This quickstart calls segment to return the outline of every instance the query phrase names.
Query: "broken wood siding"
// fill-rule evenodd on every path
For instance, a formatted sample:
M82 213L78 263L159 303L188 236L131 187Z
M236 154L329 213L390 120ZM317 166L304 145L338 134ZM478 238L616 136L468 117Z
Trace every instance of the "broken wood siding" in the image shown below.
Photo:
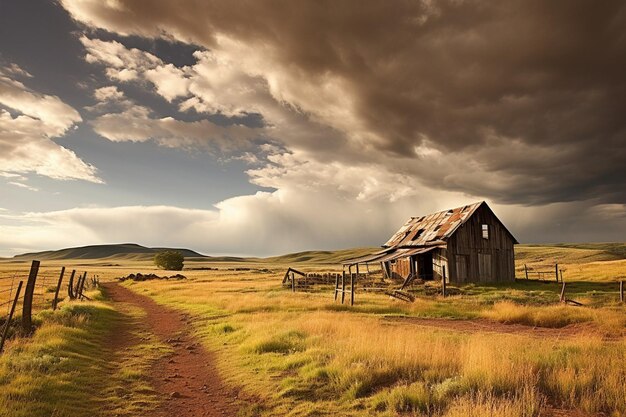
M441 280L443 273L445 267L446 277L449 278L450 274L447 258L447 249L438 249L433 252L433 279L439 281Z
M462 283L473 282L511 282L515 280L514 247L515 240L493 213L486 204L482 204L465 223L458 228L448 241L447 248L447 273L450 278L450 282ZM488 238L484 238L482 225L488 225Z
M394 260L396 261L391 264L391 270L399 275L405 280L411 272L411 262L409 257L405 257Z

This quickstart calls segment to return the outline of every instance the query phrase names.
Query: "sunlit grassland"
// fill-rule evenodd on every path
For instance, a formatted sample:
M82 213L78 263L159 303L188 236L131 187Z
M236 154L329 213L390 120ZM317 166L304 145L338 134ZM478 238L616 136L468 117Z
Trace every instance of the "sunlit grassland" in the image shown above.
M326 262L325 253L303 254L237 263L193 261L185 265L192 268L211 267L219 270L185 270L188 280L131 282L122 284L163 304L190 313L195 333L208 348L216 352L220 374L229 385L241 387L251 404L243 407L241 416L384 416L407 415L449 416L550 416L553 410L584 415L626 415L626 309L618 303L616 278L624 275L626 264L604 249L560 247L541 248L521 247L518 251L517 267L548 268L558 261L567 282L567 297L584 302L583 308L558 304L560 285L555 282L519 281L515 284L470 285L458 288L457 295L445 298L417 293L416 303L406 304L380 294L358 293L354 308L334 302L330 285L308 293L292 293L279 284L288 265L307 271L339 271L335 260ZM114 382L106 381L106 402L115 402L116 394L128 403L112 407L120 415L135 415L154 406L156 398L143 377L150 358L162 354L166 349L148 335L145 342L116 360ZM165 275L174 273L156 270L150 261L81 261L80 268L98 273L104 281L136 272ZM552 329L535 336L531 332L457 331L446 327L445 322L435 327L422 326L415 318L478 321L487 326L493 322ZM140 312L123 309L103 321L140 318ZM84 351L82 362L89 363L94 352ZM137 385L128 392L119 388L132 383ZM53 270L64 262L45 264ZM88 402L88 396L77 400Z
M37 328L32 337L17 337L8 341L4 352L0 357L0 417L71 417L100 415L107 416L136 416L156 406L158 399L146 378L151 361L167 350L148 332L139 331L135 334L119 333L124 321L141 319L141 312L126 309L122 312L114 310L96 289L87 294L96 301L62 302L57 312L47 309L38 312L34 317ZM115 337L133 338L131 342L117 352L110 342Z
M212 349L218 351L220 372L230 384L244 387L249 395L262 399L261 404L246 411L249 415L277 415L306 416L335 414L348 416L409 414L447 416L535 416L553 409L581 410L590 414L602 412L615 415L626 414L626 343L623 336L626 310L609 299L609 290L603 297L608 307L584 307L562 306L557 303L559 288L556 283L518 283L513 289L503 286L469 287L464 294L448 298L420 296L414 304L401 303L380 295L358 294L354 308L334 303L330 287L320 292L294 294L280 287L280 272L230 271L226 269L218 271L187 271L188 281L156 281L125 284L134 290L154 298L159 302L193 314L197 335ZM473 333L450 331L444 327L430 328L399 320L387 320L391 317L432 317L456 319L488 318L507 323L519 323L556 328L585 322L591 325L586 333L535 337L523 334ZM582 298L594 283L583 283L576 291Z

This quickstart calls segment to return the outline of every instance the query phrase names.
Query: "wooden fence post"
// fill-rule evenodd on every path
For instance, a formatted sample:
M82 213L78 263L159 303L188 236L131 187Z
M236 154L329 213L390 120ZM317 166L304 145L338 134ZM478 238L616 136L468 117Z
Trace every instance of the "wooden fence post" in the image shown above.
M358 272L356 274L351 274L351 294L350 303L352 307L354 304L355 287L355 283L358 278ZM357 271L358 271L358 267L357 266Z
M342 281L341 301L342 306L344 304L345 296L345 289L346 285L345 278L345 272ZM351 267L349 267L349 272L352 276Z
M295 275L292 271L291 276L291 280L292 292L295 292L296 291L295 286Z
M80 281L77 293L79 298L83 299L83 292L85 284L87 277L87 272L84 272L82 279Z
M335 286L334 301L338 300L337 299L338 292L339 286L339 274L336 274L335 277ZM343 272L345 275L345 270Z
M33 296L40 263L39 261L33 259L31 266L28 279L25 290L24 297L22 316L22 326L24 333L29 334L32 330L32 308Z
M623 303L624 303L624 281L622 280L620 280L620 286L619 284L620 294L620 302Z
M556 263L555 266L555 275L556 281L558 284L559 280L559 274L558 263Z
M443 297L446 297L446 268L444 264L442 267L442 293Z
M68 285L68 295L70 299L75 299L76 297L73 290L74 286L74 280L76 272L76 270L72 270Z
M56 310L58 301L58 296L62 282L64 275L65 269L64 265L61 270L60 276L58 282L56 289L55 294L53 301L53 310Z
M8 333L8 329L12 320L15 310L17 303L18 303L21 290L23 284L23 280L18 283L18 287L14 299L9 315L6 320L4 327L2 336L0 339L0 353L2 353L5 341L7 337Z
M526 280L528 280L528 269L526 264L524 264L525 276Z
M565 302L565 294L566 284L563 280L562 282L562 288L560 296L560 302Z

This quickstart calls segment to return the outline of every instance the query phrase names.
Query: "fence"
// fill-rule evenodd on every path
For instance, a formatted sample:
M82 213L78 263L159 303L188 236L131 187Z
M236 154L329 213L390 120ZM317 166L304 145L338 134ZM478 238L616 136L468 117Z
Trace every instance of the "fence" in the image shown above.
M524 269L525 279L534 278L538 280L550 280L554 279L558 283L560 278L562 282L563 275L563 270L560 270L558 264L554 264L554 268L550 267L550 269L544 270L538 270L530 268L524 263Z
M28 335L32 333L33 329L32 317L34 313L51 308L56 311L61 294L62 299L66 297L60 292L65 276L66 268L62 267L59 274L52 272L40 272L40 261L33 261L27 276L24 271L0 274L0 353L1 353L13 322L15 314L21 312L19 319L21 323L21 334ZM83 292L89 285L93 287L100 285L96 276L87 283L87 272L77 275L74 269L67 284L67 296L71 299L89 299Z

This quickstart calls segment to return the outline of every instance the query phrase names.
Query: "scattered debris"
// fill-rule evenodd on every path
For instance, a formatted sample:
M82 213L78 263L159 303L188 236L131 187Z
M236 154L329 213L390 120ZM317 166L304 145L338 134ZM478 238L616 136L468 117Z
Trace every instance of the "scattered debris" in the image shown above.
M120 281L132 280L133 281L161 280L175 279L178 280L186 279L185 275L177 274L168 277L167 275L162 277L152 273L148 274L136 273L138 274L129 274L128 276L116 278Z
M391 297L407 302L411 302L411 303L415 301L415 297L411 294L405 291L397 290L393 290L392 291L388 291L384 292Z

